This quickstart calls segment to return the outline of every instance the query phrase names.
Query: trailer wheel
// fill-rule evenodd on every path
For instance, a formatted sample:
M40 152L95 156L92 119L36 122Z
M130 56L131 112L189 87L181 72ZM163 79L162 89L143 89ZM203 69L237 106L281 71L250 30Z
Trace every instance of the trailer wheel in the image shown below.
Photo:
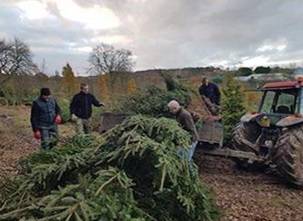
M282 135L279 137L274 149L273 154L272 160L277 167L277 171L281 177L287 180L288 182L297 186L303 187L303 125L299 125L291 128L285 129L282 131Z

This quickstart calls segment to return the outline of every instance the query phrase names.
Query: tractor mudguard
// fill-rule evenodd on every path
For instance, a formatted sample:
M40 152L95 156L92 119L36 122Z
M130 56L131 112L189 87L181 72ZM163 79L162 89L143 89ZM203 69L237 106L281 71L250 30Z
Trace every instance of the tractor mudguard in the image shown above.
M256 119L258 117L264 114L262 113L247 113L243 116L242 116L240 120L241 122L245 122L246 123Z
M280 120L276 123L276 126L281 127L287 127L300 124L303 123L303 117L301 116L291 115L289 116L288 116Z

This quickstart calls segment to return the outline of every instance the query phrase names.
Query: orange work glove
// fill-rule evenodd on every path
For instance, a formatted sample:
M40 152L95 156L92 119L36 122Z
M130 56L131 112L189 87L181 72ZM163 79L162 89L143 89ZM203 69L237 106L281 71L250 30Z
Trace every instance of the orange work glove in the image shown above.
M38 140L42 139L41 138L41 134L40 130L36 130L34 133L34 138Z
M56 115L55 120L54 119L55 124L61 124L62 123L62 119L60 115Z

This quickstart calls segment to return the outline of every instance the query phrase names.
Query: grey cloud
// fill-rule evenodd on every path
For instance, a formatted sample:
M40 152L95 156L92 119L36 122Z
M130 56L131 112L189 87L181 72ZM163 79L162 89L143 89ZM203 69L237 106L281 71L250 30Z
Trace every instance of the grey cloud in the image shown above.
M35 53L38 60L44 57L49 64L49 70L61 69L62 61L73 60L79 72L84 71L87 64L87 53L75 53L74 47L90 47L97 43L90 40L98 36L106 36L117 35L126 37L131 42L123 43L117 43L113 46L129 48L137 57L137 69L160 67L165 68L206 65L210 63L228 60L230 64L235 64L247 57L251 58L264 55L270 57L271 61L300 60L303 52L302 44L303 30L301 26L303 18L302 16L303 2L299 0L288 1L280 0L252 0L248 1L238 0L179 0L171 1L155 0L151 1L119 0L115 1L109 0L73 0L83 7L90 7L96 4L110 8L120 18L121 26L114 29L93 32L83 28L80 24L64 21L54 3L48 5L48 11L57 18L51 21L21 22L18 18L11 22L13 18L18 17L18 11L10 4L6 3L4 7L0 7L0 28L6 35L19 37L27 42L35 49L40 49ZM274 42L280 39L287 39L287 49L280 51L275 50L261 52L256 49L267 43Z

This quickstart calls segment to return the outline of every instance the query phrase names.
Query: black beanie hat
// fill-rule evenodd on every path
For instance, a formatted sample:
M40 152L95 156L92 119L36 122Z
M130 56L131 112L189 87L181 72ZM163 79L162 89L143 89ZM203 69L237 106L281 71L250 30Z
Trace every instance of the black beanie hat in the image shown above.
M41 88L40 92L40 96L47 96L51 95L50 89L48 88Z

